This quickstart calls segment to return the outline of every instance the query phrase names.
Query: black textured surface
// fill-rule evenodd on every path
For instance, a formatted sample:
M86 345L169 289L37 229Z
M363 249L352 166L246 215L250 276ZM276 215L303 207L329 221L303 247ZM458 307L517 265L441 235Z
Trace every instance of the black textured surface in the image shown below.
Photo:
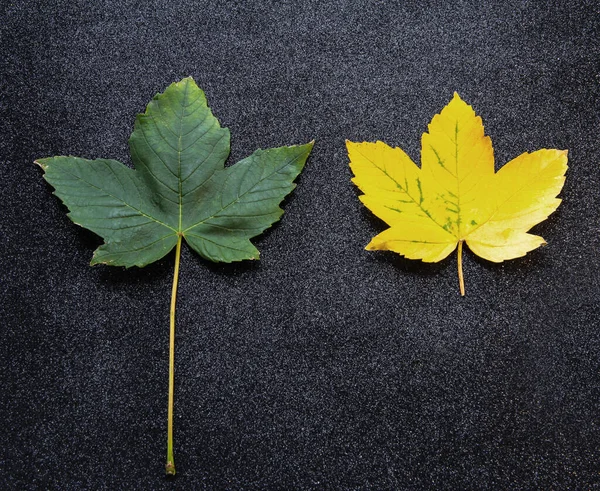
M600 205L599 108L600 12L596 1L518 2L392 2L312 1L300 2L43 1L1 2L0 177L3 186L0 231L0 354L2 389L0 400L0 489L591 489L600 485ZM175 443L178 475L171 483L164 478L169 303L173 255L141 270L87 266L99 238L71 223L32 160L58 154L114 158L129 163L127 141L135 116L157 92L190 74L205 91L214 114L232 131L232 163L260 148L317 140L314 150L280 223L255 242L263 254L260 263L211 266L184 248L178 306ZM361 206L351 182L343 140L382 140L402 147L418 161L420 136L432 116L449 101L455 89L482 117L495 147L497 167L522 152L546 147L569 149L570 167L559 210L535 230L550 244L520 259L496 265L465 255L467 297L458 295L455 255L435 266L362 250L370 237L385 227Z

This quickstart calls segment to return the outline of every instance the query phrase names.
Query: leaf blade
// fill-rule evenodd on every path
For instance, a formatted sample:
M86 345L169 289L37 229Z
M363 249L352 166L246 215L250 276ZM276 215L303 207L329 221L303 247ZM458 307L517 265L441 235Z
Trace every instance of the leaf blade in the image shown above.
M215 175L208 186L207 201L200 205L205 216L185 223L184 236L192 248L202 256L212 261L227 262L258 258L258 251L252 246L243 247L236 242L236 248L219 252L218 244L222 244L223 230L229 230L234 237L248 241L268 228L284 214L279 205L285 196L295 188L293 181L301 171L313 146L313 141L308 144L257 151L247 158ZM206 240L207 244L202 245L201 240ZM190 214L191 217L199 214ZM238 251L239 255L232 252Z
M169 221L169 217L153 206L135 172L114 160L98 159L93 161L74 157L53 157L35 161L45 170L44 179L55 188L55 193L70 210L69 217L75 223L101 236L112 247L100 246L92 260L92 264L105 263L122 266L143 266L161 258L173 248L176 242L168 241L152 246L153 240L147 237L176 237L176 229ZM133 261L117 258L123 252L122 245L131 242L146 247Z
M186 241L205 258L215 261L227 261L258 258L258 252L249 239L261 233L279 219L283 211L279 206L284 197L295 188L294 180L301 171L314 143L258 151L234 166L225 168L224 163L229 153L229 130L222 127L208 106L204 93L190 77L169 85L164 92L154 97L143 114L138 115L129 142L135 170L113 160L101 159L93 161L72 157L53 157L36 161L45 171L44 177L55 189L55 193L70 210L69 216L76 223L99 234L106 242L94 252L92 263L126 266L144 266L162 257L175 247L180 236L186 235Z
M557 209L561 202L556 196L560 193L565 181L564 175L567 170L567 151L542 149L532 153L524 153L509 162L499 170L491 181L487 192L493 189L494 193L490 194L493 204L490 216L467 236L466 243L472 251L481 257L496 262L523 256L546 242L540 237L526 233L535 225L541 222Z
M366 247L367 250L389 250L400 254L409 259L419 259L425 262L437 262L448 256L457 247L457 242L453 236L434 224L429 220L424 220L419 222L405 223L404 232L400 237L397 231L398 226L387 229L374 237Z
M564 185L567 168L567 151L542 149L531 153L523 153L503 166L494 176L485 192L486 194L494 191L490 196L493 206L491 215L479 228L489 226L519 229L525 231L544 220L557 209L562 200L556 198Z
M422 162L423 186L427 191L428 208L438 222L446 224L458 240L463 239L469 232L472 226L471 220L478 222L487 213L486 209L479 210L475 215L472 203L482 203L482 185L494 175L494 160L491 139L485 135L481 118L475 114L474 110L455 93L449 104L438 114L434 116L422 138L422 149L421 158Z
M130 138L129 143L134 166L141 179L153 194L161 197L160 204L170 215L177 215L178 219L177 229L180 233L184 205L183 198L202 186L215 172L222 168L229 153L229 130L221 127L209 107L204 93L190 77L172 84L161 94L157 94L148 105L145 112L137 116L133 132Z

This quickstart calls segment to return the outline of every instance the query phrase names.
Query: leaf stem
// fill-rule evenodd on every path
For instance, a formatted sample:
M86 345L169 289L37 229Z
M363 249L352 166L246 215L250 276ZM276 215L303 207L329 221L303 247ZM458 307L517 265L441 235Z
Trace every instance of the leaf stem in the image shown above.
M464 296L465 294L464 278L463 274L462 261L462 256L463 242L461 239L458 243L458 258L457 262L458 266L458 274L460 290L461 295Z
M165 468L167 475L176 475L173 452L173 419L174 397L174 370L175 348L175 320L176 300L178 283L179 269L181 251L182 235L179 235L176 247L176 251L170 310L170 336L169 359L169 385L168 408L168 428L167 451L167 459Z

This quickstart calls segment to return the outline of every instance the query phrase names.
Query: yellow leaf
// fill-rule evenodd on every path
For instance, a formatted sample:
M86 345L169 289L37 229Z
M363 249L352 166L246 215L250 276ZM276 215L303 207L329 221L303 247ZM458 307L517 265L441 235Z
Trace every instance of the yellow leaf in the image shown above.
M391 250L411 259L420 259L426 262L437 262L448 256L457 246L460 290L464 296L464 282L462 272L462 246L465 242L474 254L491 261L498 262L522 256L546 242L540 237L527 233L533 226L546 219L562 201L556 198L563 186L567 167L567 151L544 149L518 156L495 173L492 140L485 135L481 118L455 93L449 104L433 118L422 138L421 169L400 148L393 148L382 142L346 142L354 182L364 194L360 196L361 201L390 227L372 239L366 248L370 250Z

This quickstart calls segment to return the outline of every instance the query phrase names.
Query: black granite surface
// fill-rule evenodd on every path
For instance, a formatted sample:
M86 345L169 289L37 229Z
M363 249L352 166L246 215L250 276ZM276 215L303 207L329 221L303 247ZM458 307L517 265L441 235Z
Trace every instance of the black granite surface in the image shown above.
M0 4L0 189L0 489L31 490L285 489L378 490L415 489L595 489L600 484L600 8L596 1L273 1L52 0L4 2ZM263 255L260 263L229 265L210 265L184 247L178 305L175 441L177 478L164 478L167 402L168 318L174 254L141 270L87 266L101 239L71 223L33 159L60 154L114 158L130 164L127 142L135 118L154 94L188 74L205 90L213 112L232 133L231 164L257 149L316 140L315 148L292 196L285 203L284 219L255 242ZM481 115L494 144L497 167L521 153L542 148L569 149L569 169L559 210L534 230L549 243L523 258L498 265L465 254L466 298L458 295L455 255L433 266L363 249L371 237L386 227L361 205L351 181L344 140L382 140L402 147L418 162L421 135L432 116L448 102L455 90Z

